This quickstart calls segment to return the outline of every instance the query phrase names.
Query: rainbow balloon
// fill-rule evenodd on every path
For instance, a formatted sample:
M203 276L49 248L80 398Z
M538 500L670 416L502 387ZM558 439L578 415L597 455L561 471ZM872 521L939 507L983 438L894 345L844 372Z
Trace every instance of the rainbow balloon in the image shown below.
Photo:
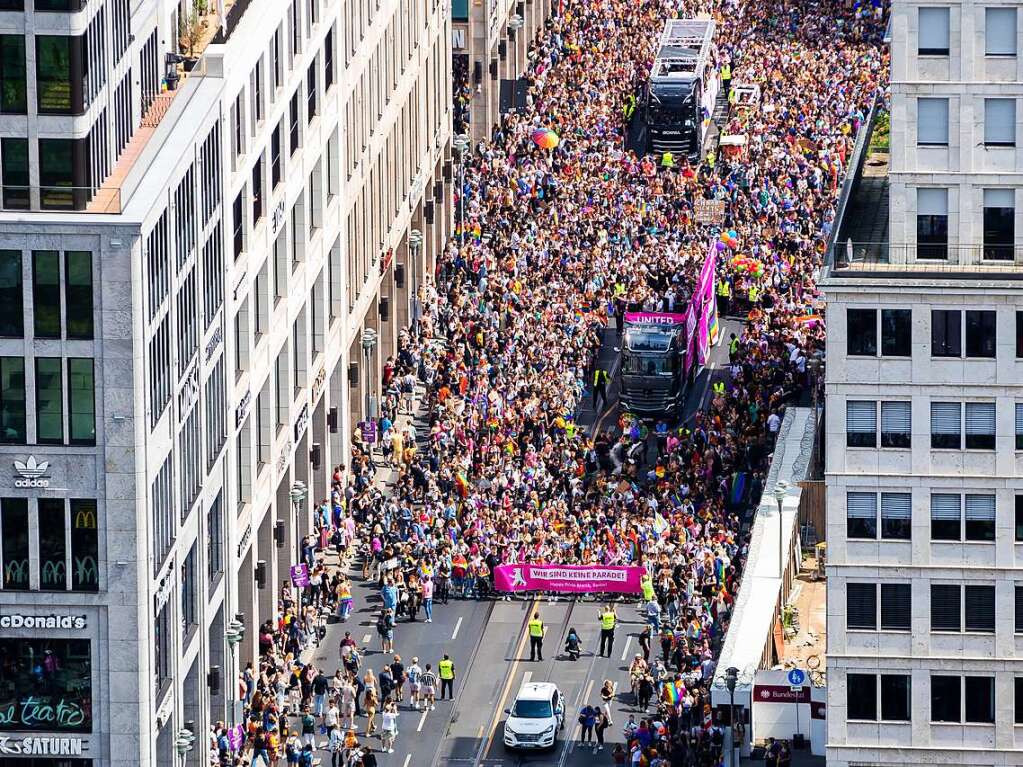
M547 129L537 129L532 132L531 137L535 144L544 149L552 149L558 146L560 142L560 138L554 131Z

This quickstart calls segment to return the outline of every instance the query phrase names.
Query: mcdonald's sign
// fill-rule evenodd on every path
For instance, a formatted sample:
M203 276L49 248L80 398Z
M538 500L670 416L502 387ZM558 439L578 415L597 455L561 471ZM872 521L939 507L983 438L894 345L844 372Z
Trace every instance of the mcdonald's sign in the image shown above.
M97 529L97 517L95 509L89 509L76 512L73 522L75 529Z

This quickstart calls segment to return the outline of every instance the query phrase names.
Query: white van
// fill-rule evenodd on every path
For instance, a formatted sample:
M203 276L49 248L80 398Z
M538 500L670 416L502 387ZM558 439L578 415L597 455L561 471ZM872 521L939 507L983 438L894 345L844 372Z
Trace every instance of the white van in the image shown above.
M527 683L522 685L512 707L504 712L509 715L504 726L504 744L507 749L544 749L554 747L557 732L564 726L564 697L554 683Z

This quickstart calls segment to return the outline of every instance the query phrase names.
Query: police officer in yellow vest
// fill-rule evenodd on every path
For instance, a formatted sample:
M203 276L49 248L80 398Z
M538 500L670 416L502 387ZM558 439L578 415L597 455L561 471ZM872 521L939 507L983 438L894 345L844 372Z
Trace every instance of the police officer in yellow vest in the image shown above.
M731 364L735 362L739 346L739 340L734 332L730 334L729 349L729 360Z
M533 615L532 619L528 623L528 631L530 643L530 661L543 661L542 652L542 645L544 636L546 632L546 627L540 618L540 614L537 610Z
M728 315L731 293L731 286L728 280L723 280L718 281L717 288L717 303L720 315Z
M726 61L722 65L720 71L722 89L727 97L730 92L732 75L730 63Z
M713 170L715 166L716 160L716 155L713 150L709 150L706 155L706 161L710 169Z
M751 308L756 306L759 300L760 294L760 289L756 283L750 285L748 292L748 299L751 305Z
M675 164L673 156L673 153L669 151L665 151L662 155L661 162L661 168L673 168Z
M606 648L607 657L611 657L614 639L614 632L617 622L617 616L613 607L609 603L599 615L601 628L600 641L600 655L603 656Z
M601 409L600 399L606 406L607 400L607 386L609 382L609 376L608 371L598 366L594 373L593 387L593 402L595 412L600 413Z
M441 694L439 699L443 700L446 692L449 698L453 700L453 683L455 676L455 670L454 663L446 653L438 664L438 672L441 683Z
M637 100L635 94L630 93L626 98L623 108L623 118L626 125L629 124L636 110Z
M712 386L713 391L715 397L719 397L724 396L725 392L725 385L723 381L716 381Z

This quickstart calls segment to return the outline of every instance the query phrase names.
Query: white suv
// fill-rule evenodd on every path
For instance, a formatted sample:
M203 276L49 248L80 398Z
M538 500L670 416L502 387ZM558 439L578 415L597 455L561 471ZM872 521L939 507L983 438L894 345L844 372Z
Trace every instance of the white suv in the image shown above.
M509 715L504 726L504 743L506 748L517 749L545 749L554 747L557 732L564 725L564 697L554 683L527 683L522 685L512 707L504 712Z

